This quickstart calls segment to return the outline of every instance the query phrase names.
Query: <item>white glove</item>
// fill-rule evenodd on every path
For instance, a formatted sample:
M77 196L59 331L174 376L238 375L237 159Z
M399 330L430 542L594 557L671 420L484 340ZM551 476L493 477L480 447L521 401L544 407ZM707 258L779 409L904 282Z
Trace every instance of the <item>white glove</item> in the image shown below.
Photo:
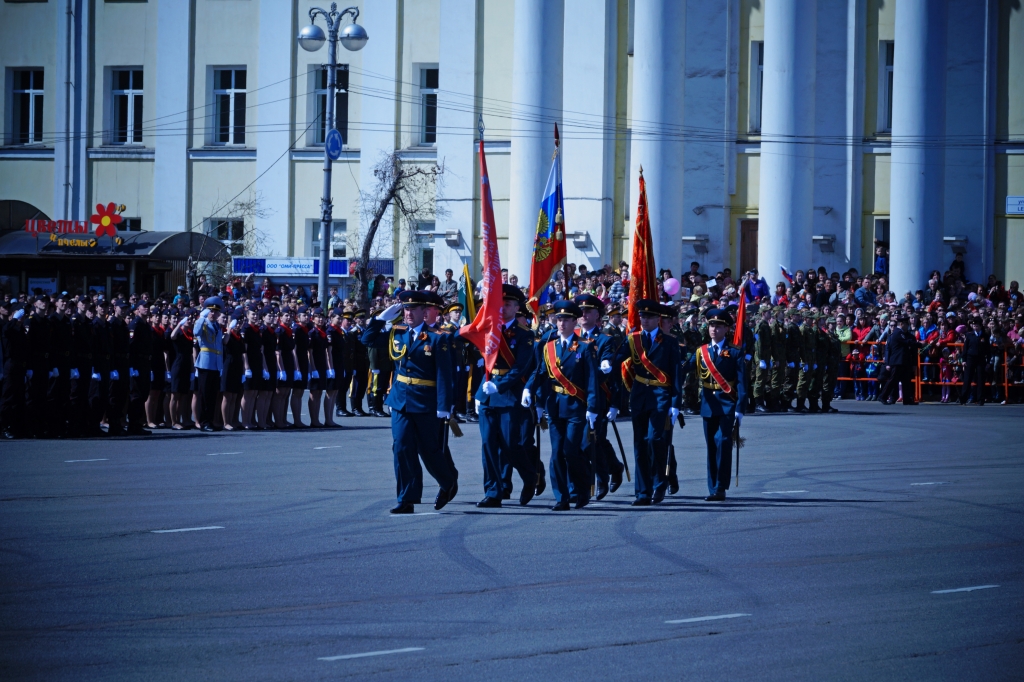
M739 425L741 423L744 416L744 413L740 412L736 412L735 415L736 420Z
M748 355L745 355L745 359L748 363L752 358L753 357L749 354L746 354Z
M199 370L197 367L194 372L194 376L198 379L199 375Z
M262 372L262 379L266 381L270 379L270 374L268 370L264 369Z
M446 411L437 411L436 414L438 419L446 419L446 420L450 418L450 412Z
M332 369L327 369L326 372L326 378L329 379L334 379L336 375L334 370Z
M202 319L204 319L208 317L210 313L210 309L205 309L201 312L200 317Z
M491 381L487 381L482 385L482 389L485 395L491 395L497 393L498 389L496 385Z
M795 363L791 362L787 363L787 365L788 368L793 368L795 367Z
M802 363L801 366L801 371L805 371L804 372L808 371L808 366L806 363Z
M117 370L112 370L110 373L110 379L111 381L115 381L119 380L119 374Z
M48 375L50 379L51 378L58 378L59 376L59 369L57 368L52 368Z
M244 378L247 379L251 379L253 375L251 369L246 369L244 372Z
M606 417L610 421L616 421L618 413L618 409L614 407L610 407Z
M237 325L237 320L233 319L229 322L228 327L229 331L230 330L234 329Z
M390 306L378 315L376 319L386 322L393 320L400 315L403 308L403 304L399 302Z
M469 365L467 365L465 369L466 369L467 372L471 371L471 366Z
M538 421L543 418L545 412L544 409L539 406L535 408Z
M31 379L32 379L33 374L33 370L30 369L26 371L26 378L30 380Z
M24 309L18 309L20 310L16 310L11 317L15 320L21 319L24 315L25 313Z
M287 375L285 371L282 370L277 372L277 377L278 381L287 381Z
M586 413L586 419L589 424L591 429L595 428L598 415L595 413L588 411Z
M612 370L612 366L608 360L602 360L600 367L600 371L605 374L609 374Z
M483 367L484 365L484 358L483 360L482 358L477 361L477 366L479 367Z
M80 378L80 374L78 370L79 369L73 368L70 371L70 378L73 380L77 380Z
M478 415L481 407L481 404L479 400L475 400L475 410Z
M302 375L301 371L297 370L295 370L293 374L293 380L296 381L301 381L302 377Z
M759 368L762 369L767 369L767 364L764 360L760 360L762 361L759 361Z
M312 370L309 376L313 379L319 379L319 372L316 370Z
M101 375L97 372L94 371L91 375L91 379L97 381L101 381Z
M532 398L529 389L524 389L522 397L521 404L524 408L529 408L532 403Z
M169 372L165 372L165 380L167 381L171 381L172 377L171 372L167 371Z
M674 424L676 422L680 412L678 408L670 407L669 410L669 417L670 421Z

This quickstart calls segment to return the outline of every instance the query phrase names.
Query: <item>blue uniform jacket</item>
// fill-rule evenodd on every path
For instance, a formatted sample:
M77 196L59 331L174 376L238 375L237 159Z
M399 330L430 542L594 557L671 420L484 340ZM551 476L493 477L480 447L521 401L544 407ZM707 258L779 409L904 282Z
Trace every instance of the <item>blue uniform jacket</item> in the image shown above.
M538 363L529 380L528 387L536 396L536 405L543 408L552 418L584 418L587 411L598 413L600 404L599 387L599 374L594 342L582 340L576 333L569 340L568 347L563 349L560 338L555 333L546 335L537 349ZM584 392L583 400L555 390L560 384L551 374L544 358L544 346L552 339L556 344L556 353L562 373L576 386Z
M196 369L223 371L223 332L219 324L211 321L204 315L195 322L193 329L193 334L199 346L199 354L195 364Z
M726 342L715 364L724 379L734 385L734 401L721 390L704 387L705 381L714 382L713 378L702 379L698 370L697 380L701 390L701 417L709 417L735 414L736 406L744 404L746 391L745 378L745 363L743 350ZM699 353L695 353L692 360L686 364L686 371L696 366Z
M385 402L389 407L408 413L426 413L449 412L453 403L453 380L449 336L431 331L425 324L418 335L404 325L395 325L390 333L384 330L385 322L373 318L359 340L366 346L376 346L379 351L390 353L394 360L395 377ZM404 382L398 377L406 377L420 381L434 382L435 386Z
M603 418L607 412L606 408L617 403L617 384L614 380L615 372L619 371L615 362L616 349L615 344L615 339L601 331L600 327L595 327L590 333L589 338L594 351L598 375L599 415ZM612 366L612 372L606 375L600 371L600 365L606 359ZM581 329L577 329L577 333L583 338L587 338L586 333Z
M630 411L635 414L652 410L666 412L673 407L678 409L682 406L679 375L680 363L680 353L677 338L659 331L652 348L647 347L643 334L637 342L643 344L648 359L665 374L668 380L666 386L653 386L634 379L630 393L629 404ZM620 346L613 362L613 371L620 371L620 365L632 356L628 337ZM652 376L635 357L632 365L637 377L643 380L654 380Z
M486 375L474 397L484 407L502 408L519 406L522 399L522 391L535 366L534 344L534 335L530 329L514 322L502 331L515 361L510 365L500 353L494 367L500 374ZM490 395L484 394L482 386L488 379L498 387L498 392Z

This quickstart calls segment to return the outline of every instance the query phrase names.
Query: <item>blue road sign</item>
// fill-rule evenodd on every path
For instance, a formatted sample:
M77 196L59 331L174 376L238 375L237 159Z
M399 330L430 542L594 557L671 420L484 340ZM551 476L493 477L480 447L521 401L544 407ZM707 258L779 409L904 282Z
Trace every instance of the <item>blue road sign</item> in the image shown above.
M338 161L341 156L343 148L343 138L337 129L332 129L327 132L325 143L325 150L328 157L333 161Z

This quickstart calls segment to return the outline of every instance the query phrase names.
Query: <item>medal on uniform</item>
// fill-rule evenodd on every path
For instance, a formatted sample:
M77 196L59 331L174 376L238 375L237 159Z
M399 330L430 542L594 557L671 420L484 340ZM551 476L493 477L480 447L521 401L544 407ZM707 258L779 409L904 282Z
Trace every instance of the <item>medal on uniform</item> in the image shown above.
M423 350L425 355L427 356L431 356L431 347L428 343L428 345L425 345Z

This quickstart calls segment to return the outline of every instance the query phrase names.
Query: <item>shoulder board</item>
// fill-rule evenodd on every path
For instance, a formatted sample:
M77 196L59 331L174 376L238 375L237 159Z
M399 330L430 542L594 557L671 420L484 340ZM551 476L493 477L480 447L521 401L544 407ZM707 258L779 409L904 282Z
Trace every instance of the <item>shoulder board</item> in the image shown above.
M522 329L527 331L531 331L531 329L529 326L522 322L518 322L517 325Z
M393 325L391 330L398 331L405 331L409 328L405 325Z
M668 339L678 341L678 337L675 336L675 335L663 332L660 332L665 335Z

